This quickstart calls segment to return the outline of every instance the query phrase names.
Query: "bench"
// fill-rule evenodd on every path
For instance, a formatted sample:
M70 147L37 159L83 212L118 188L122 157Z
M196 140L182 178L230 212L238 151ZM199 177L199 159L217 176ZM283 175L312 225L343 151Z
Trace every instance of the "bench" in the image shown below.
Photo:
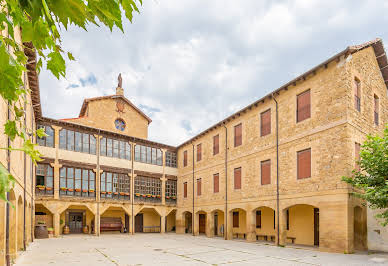
M287 240L291 240L291 243L294 244L296 239L295 237L287 237Z
M239 239L241 235L242 237L243 235L243 239L246 239L246 234L244 233L233 233L233 238L235 238Z
M275 240L275 236L273 235L267 235L261 234L257 234L256 236L256 240L259 240L260 236L261 237L265 240L263 241L268 241L268 239L271 239L269 240L274 242Z
M120 217L101 217L100 220L100 231L118 231L122 232L123 228L123 226L122 221Z
M153 233L158 232L159 234L160 230L160 226L143 226L143 232L146 233Z

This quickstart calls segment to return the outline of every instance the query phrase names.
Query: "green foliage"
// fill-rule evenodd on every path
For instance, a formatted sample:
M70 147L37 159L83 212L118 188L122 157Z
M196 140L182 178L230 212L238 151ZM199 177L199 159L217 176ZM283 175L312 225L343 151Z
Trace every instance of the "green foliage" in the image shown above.
M354 195L365 200L371 208L381 210L381 212L375 216L380 220L382 225L385 226L388 224L388 124L384 131L384 136L368 136L366 142L361 146L360 157L358 163L360 170L353 170L353 177L343 177L344 181L350 184L355 188L361 191L357 192L354 192Z
M90 24L106 26L112 31L115 26L123 31L122 21L123 11L127 19L132 22L134 11L139 12L137 5L137 0L4 0L0 1L0 96L8 103L10 118L4 125L4 132L12 142L17 137L23 138L23 146L18 148L8 147L0 147L2 149L23 151L35 162L40 160L40 155L31 140L31 136L45 137L44 129L40 129L35 132L31 132L24 126L25 100L28 92L24 85L22 77L28 59L24 52L26 43L32 43L38 55L36 67L39 72L45 60L47 68L56 78L65 77L66 73L65 56L70 60L76 60L70 52L65 52L62 48L60 29L68 30L69 26L73 25L84 29ZM0 199L5 200L5 193L11 189L15 179L9 174L4 166L0 164ZM17 33L22 28L22 43ZM139 4L143 2L138 0Z

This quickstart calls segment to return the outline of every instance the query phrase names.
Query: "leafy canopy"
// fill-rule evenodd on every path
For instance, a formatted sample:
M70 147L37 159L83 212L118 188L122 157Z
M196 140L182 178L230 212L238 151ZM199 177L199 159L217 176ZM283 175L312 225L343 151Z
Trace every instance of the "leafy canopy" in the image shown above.
M134 11L139 12L137 4L142 4L142 0L4 0L0 0L0 95L9 105L9 118L4 125L4 132L12 142L17 137L23 138L23 147L0 147L0 149L24 151L35 162L40 159L40 154L35 148L30 136L44 137L45 133L41 130L30 133L28 128L24 126L25 116L24 106L29 92L26 87L23 78L23 73L27 70L25 66L28 59L24 52L27 43L32 44L38 55L36 66L38 74L45 61L47 69L57 78L65 77L66 71L65 58L76 60L70 52L65 52L62 47L60 29L68 30L71 25L77 26L86 30L87 25L92 24L99 26L106 26L112 31L115 26L123 32L122 12L131 23ZM13 188L14 178L0 162L0 199L6 200L5 193ZM22 40L19 39L18 31L22 29Z
M357 192L354 192L355 195L365 200L371 208L380 210L382 211L375 216L380 220L382 225L385 226L388 224L388 126L387 124L383 136L368 136L366 142L361 146L360 159L358 162L359 170L353 170L354 177L343 177L344 181L350 184L355 188L361 191Z

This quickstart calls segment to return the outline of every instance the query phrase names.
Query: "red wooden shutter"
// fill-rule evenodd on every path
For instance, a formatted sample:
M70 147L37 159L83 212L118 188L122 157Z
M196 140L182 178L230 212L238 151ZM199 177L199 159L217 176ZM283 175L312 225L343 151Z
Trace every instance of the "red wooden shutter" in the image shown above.
M234 171L234 189L241 189L241 167L239 168L235 168Z
M233 212L233 226L234 228L238 228L239 226L239 212Z
M201 179L197 179L197 196L200 196L201 194Z
M308 118L310 118L311 114L310 95L310 90L308 90L297 96L297 122L303 121L304 120Z
M215 155L219 153L219 135L217 135L213 137L213 155Z
M263 185L270 184L271 182L271 162L270 160L266 160L261 162L261 184Z
M271 110L264 111L266 112L261 113L261 136L265 136L271 133Z
M242 125L240 122L240 124L235 126L234 131L234 146L236 147L241 145L242 143Z
M299 151L297 154L297 171L298 179L308 178L311 177L311 149L305 149L307 150Z
M184 185L184 198L187 198L187 182L185 182Z
M218 193L219 191L219 174L214 174L213 179L214 177L214 193Z
M356 159L355 166L356 170L360 170L359 164L357 163L360 159L360 143L355 143L355 161Z
M202 157L201 154L201 144L198 144L197 147L197 161L200 161Z
M187 151L184 151L184 160L183 161L184 167L187 166Z

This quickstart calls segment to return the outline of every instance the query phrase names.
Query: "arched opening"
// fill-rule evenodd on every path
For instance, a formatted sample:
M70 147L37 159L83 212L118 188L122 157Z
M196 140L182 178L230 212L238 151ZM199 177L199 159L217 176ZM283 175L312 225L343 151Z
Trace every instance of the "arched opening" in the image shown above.
M61 213L59 218L60 220L60 232L64 232L64 227L67 226L70 234L91 233L94 228L94 220L95 216L90 210L89 208L83 205L70 205L66 210Z
M355 207L354 208L354 249L357 250L366 250L367 248L367 236L366 215L366 211L365 209L358 206L357 206Z
M275 210L271 208L267 207L259 207L253 211L254 222L255 228L255 236L256 240L263 241L269 241L273 242L275 241L276 229Z
M41 224L45 224L47 228L53 228L53 215L44 205L40 204L36 204L35 207L35 226Z
M23 240L24 234L24 223L23 200L21 196L19 196L18 200L18 204L17 209L18 215L17 236L17 250L24 250Z
M246 225L247 223L246 211L244 209L237 208L233 209L229 212L230 219L229 220L229 225L232 229L227 231L231 234L229 238L230 239L246 239L247 231Z
M13 190L12 189L9 193L9 200L11 204L9 207L9 251L11 259L15 259L16 258L17 248L17 209L18 207L15 194Z
M166 220L165 224L166 228L165 227L165 232L175 232L176 230L176 210L172 210L165 218Z
M211 234L217 237L223 237L224 235L225 230L224 225L224 212L220 210L214 210L211 214L213 218L213 223L212 221L213 228L210 230L212 231Z
M153 208L143 208L135 217L135 232L140 233L160 233L161 231L161 217L159 213Z
M124 232L126 233L130 231L130 216L123 208L119 207L115 207L111 206L102 213L100 217L100 231L101 233L114 232ZM94 232L94 219L92 225L93 231L91 232Z
M207 216L206 212L202 211L198 211L196 214L196 221L198 228L198 234L206 234L206 229Z
M31 242L31 203L28 203L26 207L27 208L26 211L26 241L27 243Z
M295 244L313 246L319 246L319 208L316 208L313 206L305 204L299 204L290 207L284 210L286 219L286 243L291 244Z
M188 233L192 233L192 213L187 211L182 214L183 218L185 231L183 232Z

